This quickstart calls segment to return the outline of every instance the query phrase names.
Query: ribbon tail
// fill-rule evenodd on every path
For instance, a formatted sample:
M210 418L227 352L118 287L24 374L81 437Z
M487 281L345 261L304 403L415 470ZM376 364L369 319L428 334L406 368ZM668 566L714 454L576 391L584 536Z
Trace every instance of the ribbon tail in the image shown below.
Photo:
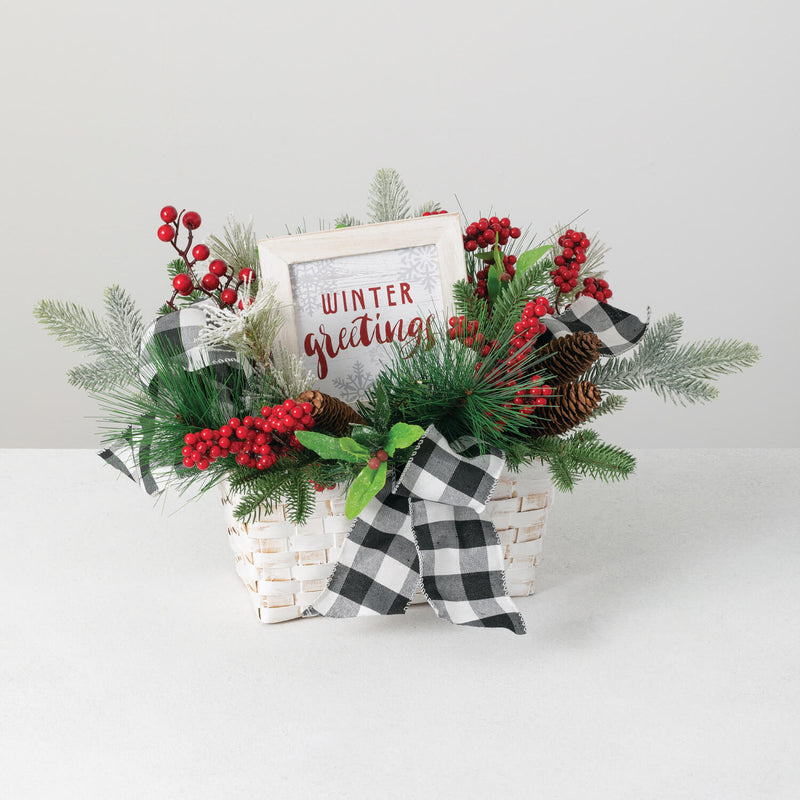
M456 507L425 500L410 500L410 509L414 538L419 552L424 594L438 616L457 625L506 628L519 636L526 633L524 618L508 595L505 583L503 551L494 524L481 518L475 510L465 507Z
M373 615L401 614L405 612L418 585L420 577L418 555L412 534L407 498L391 494L390 481L386 486L373 498L355 521L347 538L343 544L339 558L326 588L312 606L304 611L303 616L351 617Z

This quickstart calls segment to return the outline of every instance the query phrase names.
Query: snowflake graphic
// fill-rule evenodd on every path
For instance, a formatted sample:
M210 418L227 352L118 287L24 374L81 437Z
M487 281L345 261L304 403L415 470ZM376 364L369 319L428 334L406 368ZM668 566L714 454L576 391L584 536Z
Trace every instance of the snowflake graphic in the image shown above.
M299 310L306 314L312 314L320 308L320 297L323 291L330 291L332 286L336 284L337 272L334 258L297 264L291 269L291 284L294 301Z
M351 403L363 399L368 389L375 380L375 376L367 371L363 363L359 361L354 361L351 374L346 378L334 378L333 382L336 386L341 399L346 402Z
M440 288L441 282L438 263L436 257L436 249L434 245L425 245L406 249L401 252L401 261L406 269L409 278L423 287L428 294L435 294Z

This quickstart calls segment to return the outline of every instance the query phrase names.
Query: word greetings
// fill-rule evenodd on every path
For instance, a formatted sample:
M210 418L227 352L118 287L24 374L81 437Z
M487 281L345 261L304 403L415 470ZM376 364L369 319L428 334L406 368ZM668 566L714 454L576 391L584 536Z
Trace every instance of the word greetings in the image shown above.
M328 359L334 359L343 351L353 348L396 342L402 344L407 341L412 347L405 357L410 356L423 340L429 342L432 336L431 325L434 315L429 315L424 319L420 316L414 316L410 319L398 318L394 312L389 320L381 320L381 310L413 303L409 283L402 283L325 293L320 296L323 315L334 315L344 313L356 314L347 325L329 333L324 322L319 324L317 332L308 333L304 340L304 351L307 356L316 358L318 378L323 379L327 376L329 368Z

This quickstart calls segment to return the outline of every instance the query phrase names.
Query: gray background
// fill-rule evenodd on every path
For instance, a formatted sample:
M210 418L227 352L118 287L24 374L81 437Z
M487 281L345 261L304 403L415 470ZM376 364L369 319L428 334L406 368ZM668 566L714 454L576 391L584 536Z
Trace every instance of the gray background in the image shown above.
M156 309L170 291L163 269L171 250L155 238L160 206L169 203L201 212L203 234L220 230L228 212L255 219L258 234L279 234L305 220L312 226L343 211L363 213L368 183L378 166L400 169L415 202L434 197L454 211L456 194L470 218L492 207L520 225L532 220L540 232L589 208L580 225L613 246L608 265L615 302L634 313L683 314L688 338L735 337L757 342L764 352L760 366L721 381L722 397L710 406L680 410L648 396L636 397L625 412L602 423L602 434L618 444L638 447L799 446L795 404L797 356L786 296L794 292L797 240L798 53L794 39L800 12L793 2L675 2L656 5L633 2L449 3L445 2L364 3L20 3L2 13L0 64L4 75L2 211L6 293L1 322L6 364L0 420L0 447L90 447L96 443L93 401L67 385L63 372L81 358L64 350L33 323L31 308L39 296L72 299L99 308L104 287L115 281L130 289L145 311Z

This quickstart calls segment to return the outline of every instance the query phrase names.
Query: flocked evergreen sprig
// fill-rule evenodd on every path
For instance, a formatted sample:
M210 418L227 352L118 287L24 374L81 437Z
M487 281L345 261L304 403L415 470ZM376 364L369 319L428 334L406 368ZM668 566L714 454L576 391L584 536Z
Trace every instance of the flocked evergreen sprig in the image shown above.
M759 348L753 344L732 340L715 339L679 345L684 323L678 315L670 314L651 325L631 355L599 362L590 369L587 378L605 391L637 390L648 389L663 399L682 405L707 402L718 396L719 389L711 383L718 377L740 371L755 364L759 357Z
M72 302L40 300L34 308L34 315L52 335L67 346L91 354L97 360L70 369L67 374L70 385L92 392L100 392L127 386L138 382L139 354L144 327L142 317L133 300L125 290L113 284L104 291L105 317L100 317L94 312Z

